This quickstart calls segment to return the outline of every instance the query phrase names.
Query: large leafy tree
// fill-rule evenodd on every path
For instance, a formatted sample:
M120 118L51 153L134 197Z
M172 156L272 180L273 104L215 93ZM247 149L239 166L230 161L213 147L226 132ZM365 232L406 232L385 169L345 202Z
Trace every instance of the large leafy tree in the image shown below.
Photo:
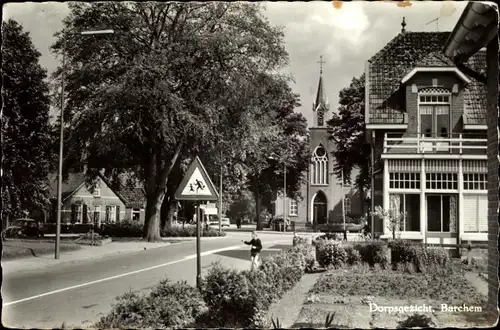
M28 212L39 211L43 209L48 201L48 190L47 179L49 167L52 159L50 152L51 144L49 120L49 107L48 86L45 81L46 72L39 64L40 53L35 49L28 32L24 32L22 26L14 20L2 21L2 97L3 101L2 112L2 220L23 215Z
M354 184L360 192L361 206L364 202L364 193L366 189L370 187L370 158L371 150L369 144L366 143L364 114L365 106L365 78L364 74L358 78L353 78L349 86L341 90L339 94L339 114L334 113L332 117L327 123L331 133L331 137L336 143L336 147L333 155L336 161L334 168L334 172L338 178L342 178L342 170L346 182L351 183L351 176L353 169L358 169L360 173L356 176Z
M74 3L70 5L71 13L64 22L64 29L57 35L58 39L52 48L57 52L66 51L67 108L67 154L65 167L71 171L85 157L90 169L89 178L102 169L113 180L123 171L133 172L144 184L147 202L144 236L149 241L159 239L160 210L165 200L171 201L175 180L183 170L182 165L195 154L205 154L220 147L221 141L234 145L240 141L228 140L232 135L245 133L239 126L247 127L246 122L265 119L267 109L255 107L257 95L241 88L256 85L263 75L267 76L286 63L287 56L283 46L283 34L264 19L259 5L246 3L159 3L145 2L127 3L108 2L104 3ZM74 31L112 29L117 32L110 36L73 36ZM235 134L221 134L222 128L226 131L237 130ZM242 100L253 101L243 105ZM55 76L62 74L60 69Z

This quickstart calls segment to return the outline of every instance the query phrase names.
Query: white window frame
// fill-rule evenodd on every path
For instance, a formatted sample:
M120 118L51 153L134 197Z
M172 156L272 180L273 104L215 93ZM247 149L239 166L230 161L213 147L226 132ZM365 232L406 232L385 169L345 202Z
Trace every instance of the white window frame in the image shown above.
M474 190L478 191L482 191L487 190L487 173L464 173L463 176L463 189L469 191ZM475 185L477 184L477 190L475 186Z
M408 190L410 189L415 190L420 190L421 181L420 178L421 173L417 172L389 172L389 190Z
M310 179L311 185L328 185L329 170L329 166L328 151L324 146L320 145L314 149L312 160L311 169L311 175ZM322 156L317 156L317 152L319 148L323 148L326 153Z
M100 226L101 222L101 206L99 205L95 205L94 208L92 220L94 223L97 222L97 226ZM96 218L97 215L97 220Z
M467 234L487 234L488 230L487 225L484 231L480 231L479 228L479 211L480 207L479 202L480 197L484 197L486 195L484 194L480 194L468 193L472 191L469 190L467 194L464 194L464 196L471 197L471 196L475 198L476 202L476 230L474 231L466 231L464 226L464 233ZM486 197L487 199L487 194Z
M389 199L391 204L393 200L391 197L395 195L399 195L402 200L403 208L403 210L399 210L400 206L398 204L398 212L403 212L404 216L400 223L400 228L397 229L401 232L414 233L419 233L421 232L421 222L420 220L422 216L422 214L420 214L420 218L418 219L419 227L420 229L415 231L407 231L406 228L406 219L407 221L406 215L408 214L406 208L406 196L409 195L419 195L419 193L411 193L399 192L394 191L396 192L391 193ZM401 205L401 201L400 199L400 203Z
M96 184L94 188L92 196L97 198L101 197L100 188L99 184Z
M106 222L111 223L116 223L116 212L117 208L116 205L109 205L105 207L107 208L108 206L110 209L109 215L109 219L106 219ZM108 216L108 213L106 213L106 216Z
M296 200L294 199L290 199L289 204L289 215L292 216L297 216L298 214L298 204Z
M454 191L458 190L458 173L448 172L444 173L434 172L427 172L425 179L426 186L426 190L439 191L443 190L450 191ZM438 183L441 183L441 188L438 188Z
M425 136L425 132L421 132L421 117L422 113L421 108L423 106L441 106L445 105L448 106L448 124L449 130L446 134L451 134L452 130L451 118L452 106L452 96L451 92L447 92L441 91L437 92L427 91L418 92L417 103L418 114L417 119L417 131L419 137ZM451 150L446 147L450 144L446 142L430 142L422 144L424 151L446 151ZM436 115L435 111L432 111L432 121L433 131L436 124L437 126ZM440 133L436 131L430 134L436 134L438 137ZM425 88L428 89L441 89L438 87L433 87L431 88ZM444 101L444 97L448 97L448 101ZM435 96L435 100L431 99ZM424 100L420 99L424 98Z
M458 232L459 228L455 228L455 232L451 231L452 228L451 223L451 218L450 220L449 229L450 230L446 231L443 230L444 226L443 219L443 197L450 197L450 201L454 197L458 206L459 200L458 202L459 197L457 194L451 193L452 194L444 193L445 194L437 193L432 193L430 195L435 196L439 196L440 198L440 213L441 213L440 217L441 221L440 222L440 227L441 225L440 231L431 231L427 228L429 228L429 220L427 216L428 208L428 199L429 195L426 196L426 207L425 209L427 222L426 227L428 232L433 233L453 233ZM457 219L454 221L458 221L459 214L459 209L457 209L456 212Z
M82 224L83 222L83 205L81 204L75 204L75 223L78 224Z
M138 215L138 219L135 221L140 221L140 219L141 209L137 208L133 208L132 211L132 220L134 219L134 215Z

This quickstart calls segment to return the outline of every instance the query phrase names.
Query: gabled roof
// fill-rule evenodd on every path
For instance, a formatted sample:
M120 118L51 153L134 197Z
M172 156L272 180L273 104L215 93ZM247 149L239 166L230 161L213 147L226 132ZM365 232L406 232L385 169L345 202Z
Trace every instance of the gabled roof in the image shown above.
M444 45L449 36L450 32L401 32L369 60L368 79L368 116L370 124L399 124L404 122L404 113L389 101L394 94L399 90L402 78L417 67L454 67L456 66L441 53ZM485 88L472 78L465 93L465 99L469 102L465 109L467 117L472 116L480 117L486 109L481 106L481 99L485 99L481 91ZM485 65L485 61L480 58L470 60L477 65Z
M324 90L322 73L320 75L318 85L317 92L315 100L313 107L314 107L313 111L317 110L319 106L323 106L324 110L328 110L327 107L327 102Z
M145 196L143 188L130 188L120 185L118 190L113 189L109 182L103 176L99 174L100 179L117 195L127 207L136 208L143 208L145 201ZM63 180L62 187L62 199L63 201L73 194L77 190L85 184L85 173L69 173L67 180ZM51 197L57 197L57 185L58 181L57 174L49 174L49 185Z

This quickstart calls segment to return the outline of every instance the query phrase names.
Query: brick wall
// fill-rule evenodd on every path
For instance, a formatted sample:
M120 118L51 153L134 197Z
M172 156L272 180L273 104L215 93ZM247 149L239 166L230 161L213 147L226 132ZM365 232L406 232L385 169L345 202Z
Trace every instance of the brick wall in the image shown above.
M494 310L498 310L498 267L499 263L498 242L498 208L499 186L498 173L499 168L498 131L499 118L498 107L498 92L499 64L498 53L499 49L498 42L498 38L494 38L488 46L487 51L488 92L488 185L488 300L489 304Z

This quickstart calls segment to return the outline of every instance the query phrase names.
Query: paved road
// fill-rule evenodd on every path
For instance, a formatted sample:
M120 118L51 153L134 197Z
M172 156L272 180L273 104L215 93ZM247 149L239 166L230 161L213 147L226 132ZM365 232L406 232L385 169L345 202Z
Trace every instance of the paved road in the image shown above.
M168 276L172 281L185 280L194 286L196 281L196 242L185 242L159 248L91 260L85 260L58 265L50 268L11 272L5 270L2 288L3 305L2 318L3 325L16 328L47 328L60 327L64 321L69 325L88 327L110 309L115 297L129 291L146 291ZM249 267L249 250L240 240L247 237L248 233L231 233L227 238L202 242L202 273L206 272L211 263L218 261L227 266L241 268ZM266 235L262 237L264 245L263 258L290 243L289 238L277 235Z

